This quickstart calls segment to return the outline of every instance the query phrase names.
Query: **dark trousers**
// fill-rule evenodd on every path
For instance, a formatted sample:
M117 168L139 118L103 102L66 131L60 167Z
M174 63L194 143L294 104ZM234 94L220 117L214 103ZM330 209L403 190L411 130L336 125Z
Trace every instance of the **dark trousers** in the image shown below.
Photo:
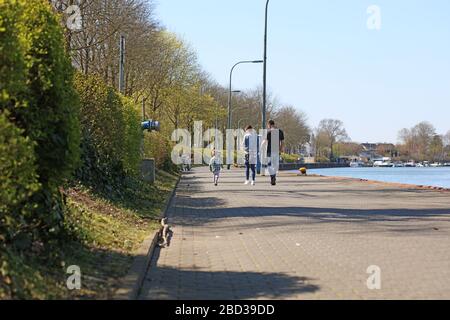
M246 167L246 180L250 180L250 169L252 172L252 181L255 181L256 177L256 166L255 164L251 164L248 162L247 161L245 165Z

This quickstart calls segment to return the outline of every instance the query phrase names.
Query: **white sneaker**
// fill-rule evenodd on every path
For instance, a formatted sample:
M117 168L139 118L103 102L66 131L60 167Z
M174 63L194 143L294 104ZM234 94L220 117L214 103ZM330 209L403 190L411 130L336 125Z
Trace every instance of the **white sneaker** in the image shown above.
M251 182L248 180L247 180L245 181L245 185L247 185Z
M251 184L253 186L255 186L255 181L252 181Z

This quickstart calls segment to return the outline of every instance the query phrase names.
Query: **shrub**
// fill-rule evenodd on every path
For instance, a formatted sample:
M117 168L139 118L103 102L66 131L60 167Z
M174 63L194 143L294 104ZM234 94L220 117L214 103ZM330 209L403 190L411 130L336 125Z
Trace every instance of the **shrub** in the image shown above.
M78 98L73 86L73 69L70 58L65 51L65 39L58 18L53 12L48 1L42 0L27 1L25 12L25 21L26 35L30 43L30 48L27 54L29 68L28 72L29 106L17 115L21 120L26 133L38 144L36 149L38 164L38 171L41 181L53 189L59 187L72 174L78 163L80 138L79 127L79 109Z
M82 152L82 166L78 171L78 177L80 181L102 192L120 191L123 181L127 175L137 176L141 157L142 130L138 111L132 100L121 96L112 88L106 85L102 80L95 76L86 76L80 74L76 75L76 87L79 93L81 101Z
M0 104L2 109L7 107L12 108L17 106L17 97L19 93L25 91L26 66L24 56L26 49L26 42L23 36L23 29L22 18L24 1L0 0L0 87Z
M139 170L142 157L142 150L143 132L141 126L141 120L138 108L134 102L130 98L122 97L123 108L122 109L125 122L125 149L123 161L125 171L129 175L137 177L139 174Z
M283 153L282 156L282 158L285 162L290 163L295 163L299 161L300 155L294 154L289 154Z
M62 198L58 189L71 175L78 162L79 152L78 99L73 87L73 72L70 59L65 50L65 40L57 17L53 12L48 1L42 0L21 1L17 0L0 0L0 54L2 61L0 111L8 110L8 118L17 127L23 130L21 134L35 143L36 172L42 188L32 196L29 202L37 204L32 214L23 217L30 227L26 237L30 240L34 237L49 236L58 232L63 226Z
M34 151L34 143L28 138L22 136L23 131L19 129L7 119L5 114L0 113L0 243L2 243L19 240L29 227L26 221L33 213L33 204L29 201L31 196L40 189L37 180Z
M80 96L80 106L81 114L80 119L82 135L82 164L77 175L80 180L90 186L103 188L104 187L111 190L116 181L113 181L123 172L123 168L121 164L125 142L123 139L125 132L125 123L123 116L120 99L113 89L109 87L98 78L94 76L84 76L78 73L75 80L76 88Z
M175 171L176 167L172 162L171 158L171 154L173 145L164 135L158 132L146 132L144 136L144 158L154 158L157 168L170 172Z

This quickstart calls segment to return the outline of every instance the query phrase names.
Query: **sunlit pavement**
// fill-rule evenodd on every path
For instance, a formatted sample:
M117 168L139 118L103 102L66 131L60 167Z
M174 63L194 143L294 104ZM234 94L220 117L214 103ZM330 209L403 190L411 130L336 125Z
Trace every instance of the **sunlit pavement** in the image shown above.
M256 186L244 185L243 170L224 171L218 188L213 185L212 176L206 168L199 168L183 177L169 212L170 223L174 232L170 247L156 250L141 293L140 299L416 299L450 299L450 193L429 190L407 189L381 184L316 177L299 177L294 174L283 173L275 187L269 185L269 177L258 177ZM370 271L381 271L371 274L367 273L369 266L374 266Z

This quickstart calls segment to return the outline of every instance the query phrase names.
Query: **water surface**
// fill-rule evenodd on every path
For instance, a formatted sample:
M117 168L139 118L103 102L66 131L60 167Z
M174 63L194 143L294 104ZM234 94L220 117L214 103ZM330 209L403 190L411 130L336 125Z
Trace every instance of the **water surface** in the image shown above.
M307 172L326 176L333 176L355 178L373 180L384 182L388 182L409 184L439 187L450 188L450 167L445 167L431 168L343 168L321 169L312 169Z

